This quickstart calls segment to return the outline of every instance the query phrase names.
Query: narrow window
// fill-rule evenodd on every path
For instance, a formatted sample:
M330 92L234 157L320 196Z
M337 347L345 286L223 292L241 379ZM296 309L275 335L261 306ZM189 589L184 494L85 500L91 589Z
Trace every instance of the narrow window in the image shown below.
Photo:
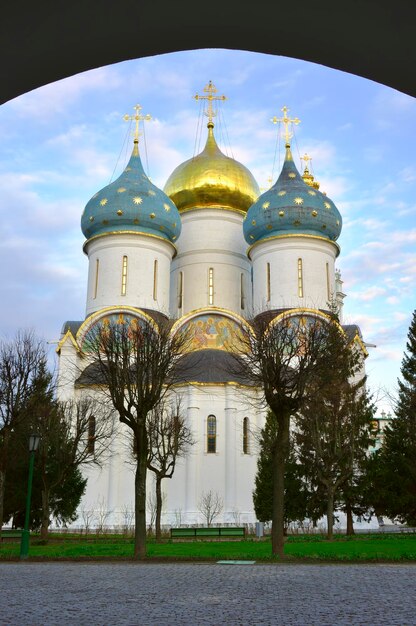
M183 272L179 272L178 281L178 309L182 309L183 305Z
M122 270L121 291L121 295L126 295L127 277L127 263L128 259L126 255L123 256L122 265Z
M96 262L95 274L94 293L94 300L97 296L98 287L99 269L99 260L97 257Z
M300 257L298 260L298 295L299 297L303 297L303 273L302 260Z
M88 435L87 450L88 454L94 454L95 450L96 425L96 419L94 416L90 416L88 422Z
M209 301L209 305L213 305L214 303L214 269L209 267L208 283Z
M246 416L243 420L243 454L249 454L249 420Z
M330 281L329 270L329 263L326 263L326 273L327 291L327 298L329 302L331 299Z
M271 297L271 293L270 274L271 276L270 267L270 263L267 263L266 270L267 290L267 302L270 302Z
M207 453L216 453L216 417L213 415L209 415L207 419Z
M153 300L156 301L157 299L157 290L158 270L158 262L156 259L154 262L154 268L153 287Z
M240 296L241 300L240 305L242 310L246 309L245 308L245 291L244 286L245 288L244 281L244 276L245 275L241 274L240 279Z

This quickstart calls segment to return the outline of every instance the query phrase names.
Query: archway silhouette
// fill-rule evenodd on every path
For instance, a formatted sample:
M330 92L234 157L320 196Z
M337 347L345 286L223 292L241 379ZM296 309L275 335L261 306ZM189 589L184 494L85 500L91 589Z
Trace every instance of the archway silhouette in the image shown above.
M412 69L416 60L414 41L414 2L410 0L388 3L372 0L351 0L342 4L331 0L298 0L294 3L265 0L245 5L239 0L213 0L205 6L189 0L146 2L139 0L102 0L95 2L73 0L69 2L34 2L23 8L19 2L9 3L2 9L0 32L1 61L8 74L0 86L0 103L4 102L43 85L91 69L131 59L182 50L209 48L237 49L291 57L317 63L364 77L411 95L416 96L416 83Z

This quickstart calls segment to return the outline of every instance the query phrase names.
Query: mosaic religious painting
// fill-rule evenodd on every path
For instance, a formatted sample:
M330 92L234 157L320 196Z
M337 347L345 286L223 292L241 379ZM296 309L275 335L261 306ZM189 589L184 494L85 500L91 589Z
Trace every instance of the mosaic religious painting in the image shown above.
M214 314L204 314L192 319L183 326L184 330L191 336L190 345L190 350L213 349L223 350L231 352L245 352L244 332L241 327L233 320L225 316Z
M132 315L124 313L114 313L100 318L89 327L86 328L84 333L78 338L78 342L83 352L94 352L96 348L95 343L99 337L105 336L106 332L110 332L110 328L115 330L119 325L120 329L120 336L127 332L127 337L133 338L139 329L144 327L148 328L148 323L141 319Z

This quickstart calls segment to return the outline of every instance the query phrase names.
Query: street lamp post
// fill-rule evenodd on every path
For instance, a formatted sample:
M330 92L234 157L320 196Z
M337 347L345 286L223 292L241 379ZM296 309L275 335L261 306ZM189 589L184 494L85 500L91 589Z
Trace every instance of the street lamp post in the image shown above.
M20 559L25 559L28 557L29 547L29 522L30 516L31 498L33 475L35 453L38 448L40 440L40 436L36 434L31 434L29 437L29 451L30 455L29 464L29 471L27 493L24 529L22 533L20 555Z

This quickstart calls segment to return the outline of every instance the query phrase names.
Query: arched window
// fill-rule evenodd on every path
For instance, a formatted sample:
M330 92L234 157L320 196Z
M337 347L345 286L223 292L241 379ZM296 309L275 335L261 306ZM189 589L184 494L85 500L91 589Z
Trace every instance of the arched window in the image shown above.
M183 272L179 272L178 279L178 309L182 309L183 305Z
M240 297L241 301L240 303L240 307L243 311L245 308L245 289L244 274L241 274L240 279Z
M94 416L90 416L88 422L88 435L87 450L88 454L94 454L95 450L96 425L96 419Z
M270 302L271 298L271 276L270 263L267 263L266 268L266 280L267 298L267 302Z
M299 297L303 297L303 267L302 260L300 257L298 260L298 295Z
M243 454L249 454L249 420L246 416L243 420Z
M207 453L216 453L216 417L213 415L209 415L207 419Z
M128 259L126 255L124 255L122 261L122 268L121 289L121 295L126 295L127 277L127 265Z
M214 304L214 270L213 268L209 268L208 277L208 296L209 294L208 302L209 306Z
M327 298L329 302L331 299L330 279L329 264L330 263L326 263L326 274L327 292Z
M97 295L98 288L99 270L99 259L97 257L96 261L95 274L94 291L94 295L93 298L96 299Z
M156 301L157 299L157 286L158 280L158 262L156 259L154 262L153 282L153 300Z

